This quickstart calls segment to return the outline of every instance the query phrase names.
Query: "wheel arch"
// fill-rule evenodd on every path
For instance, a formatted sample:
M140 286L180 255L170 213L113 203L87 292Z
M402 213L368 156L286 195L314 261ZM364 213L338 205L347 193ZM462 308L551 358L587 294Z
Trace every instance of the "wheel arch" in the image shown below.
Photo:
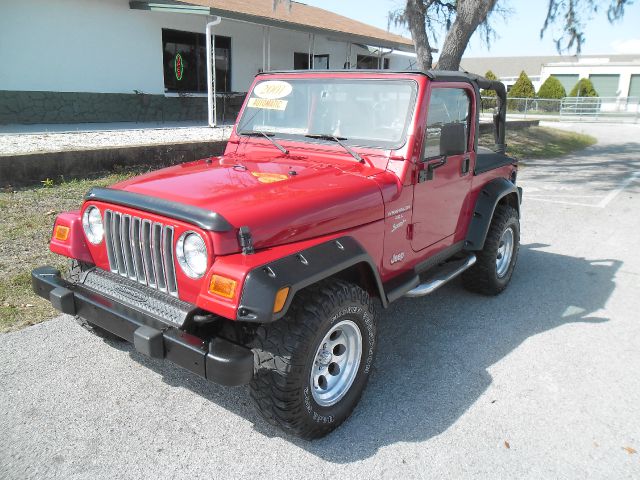
M350 281L359 285L370 293L379 297L385 308L388 303L380 277L373 261L364 248L352 237L345 236L325 242L261 266L249 272L244 283L236 317L238 321L257 323L268 323L280 319L285 315L297 293L307 287L325 279L334 277ZM283 309L276 313L272 312L277 291L286 287L290 289Z
M485 185L481 190L476 201L464 244L465 250L478 251L483 249L486 238L495 210L498 205L509 205L515 209L519 218L520 214L521 189L509 180L502 178L496 178Z
M338 278L360 286L372 296L378 297L386 309L387 304L387 300L385 292L376 270L372 264L366 261L362 261L352 265L327 278Z

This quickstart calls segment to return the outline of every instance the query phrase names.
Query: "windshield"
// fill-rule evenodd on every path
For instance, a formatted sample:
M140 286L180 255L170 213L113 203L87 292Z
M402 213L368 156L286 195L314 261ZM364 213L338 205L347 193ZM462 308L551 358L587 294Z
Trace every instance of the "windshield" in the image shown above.
M322 139L310 139L304 135L319 135L340 137L346 144L382 148L398 148L404 144L406 133L412 115L418 85L412 80L308 78L308 79L265 80L256 84L249 97L245 110L238 124L237 133L264 132L275 134L281 138L289 138L304 141L317 141Z

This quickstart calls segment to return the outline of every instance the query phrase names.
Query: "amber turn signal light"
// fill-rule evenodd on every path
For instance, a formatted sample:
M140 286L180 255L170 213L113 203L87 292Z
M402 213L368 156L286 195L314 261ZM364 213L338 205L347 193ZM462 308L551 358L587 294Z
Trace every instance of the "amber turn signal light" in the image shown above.
M214 274L211 278L209 286L209 292L230 299L234 297L237 282L234 280Z
M290 289L289 287L284 287L277 291L275 298L273 312L278 314L283 309L287 299Z
M67 240L69 236L70 228L66 226L62 225L56 225L53 236L56 240L63 241L67 241Z

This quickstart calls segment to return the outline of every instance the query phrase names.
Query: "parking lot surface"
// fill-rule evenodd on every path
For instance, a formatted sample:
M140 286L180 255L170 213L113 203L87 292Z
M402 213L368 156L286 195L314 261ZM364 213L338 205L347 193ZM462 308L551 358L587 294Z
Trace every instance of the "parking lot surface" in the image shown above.
M457 280L424 299L402 299L382 313L379 329L379 351L371 382L353 416L334 434L313 443L289 437L264 422L252 409L247 388L223 388L166 363L145 358L125 343L108 343L83 330L67 315L0 338L0 478L283 478L640 478L640 125L564 125L597 136L599 144L562 159L526 161L518 180L525 190L522 219L522 246L511 285L500 297L488 298L465 292Z

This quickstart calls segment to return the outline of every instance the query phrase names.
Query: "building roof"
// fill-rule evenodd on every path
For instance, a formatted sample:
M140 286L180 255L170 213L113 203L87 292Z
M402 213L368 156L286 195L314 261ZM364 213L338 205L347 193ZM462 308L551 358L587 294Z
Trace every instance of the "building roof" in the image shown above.
M273 5L273 0L179 0L181 3L209 7L211 14L227 18L311 33L318 33L332 36L338 39L368 45L406 51L415 51L412 40L323 9L292 1L290 11L285 5L279 4L274 12Z
M477 73L483 75L490 69L498 78L517 77L523 69L529 76L536 76L540 75L543 65L562 63L578 63L588 65L592 64L605 65L608 63L623 62L632 62L640 60L640 55L569 55L563 56L558 55L554 56L533 56L511 57L467 57L462 59L460 67L466 71Z

